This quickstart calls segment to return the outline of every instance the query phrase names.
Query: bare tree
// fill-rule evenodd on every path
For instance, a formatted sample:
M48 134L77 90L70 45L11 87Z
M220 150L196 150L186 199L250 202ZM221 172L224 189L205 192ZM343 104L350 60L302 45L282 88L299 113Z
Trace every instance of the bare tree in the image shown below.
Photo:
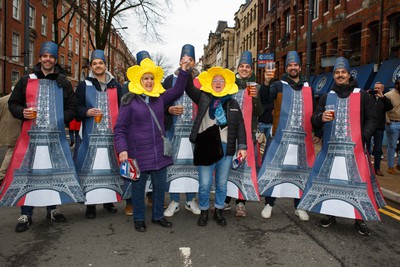
M172 65L168 63L168 60L164 53L158 52L157 52L154 57L154 59L152 56L153 61L156 65L161 67L164 70L165 76L172 70L173 70L173 66Z
M94 41L90 35L89 36L90 43L93 47L104 50L107 45L110 31L112 30L113 22L120 25L124 18L128 15L127 11L131 11L134 12L144 31L145 35L149 35L158 40L161 40L161 36L157 30L158 26L165 20L164 11L169 8L170 0L92 0L88 0L88 28L94 27L95 31Z
M69 34L70 30L70 26L75 14L77 7L75 1L71 1L70 5L65 5L66 9L64 13L65 14L59 14L58 9L59 5L64 3L66 1L58 0L52 0L51 4L53 5L53 11L54 17L53 15L54 35L54 42L60 45L62 44ZM66 18L68 14L70 14L67 25L67 30L64 36L60 39L59 34L59 22L65 19L67 19Z

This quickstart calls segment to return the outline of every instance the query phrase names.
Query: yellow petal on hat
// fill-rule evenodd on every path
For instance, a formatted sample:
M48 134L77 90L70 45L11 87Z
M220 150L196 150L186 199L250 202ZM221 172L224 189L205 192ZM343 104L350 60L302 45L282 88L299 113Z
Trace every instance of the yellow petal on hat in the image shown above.
M238 87L235 82L235 75L231 70L222 68L223 67L216 66L218 67L213 67L208 70L201 73L198 77L199 80L202 86L200 90L204 91L205 92L210 93L214 96L219 97L221 97L234 94L238 92ZM219 75L223 77L225 81L225 85L224 89L220 92L217 92L213 90L212 86L212 82L213 78L217 75Z

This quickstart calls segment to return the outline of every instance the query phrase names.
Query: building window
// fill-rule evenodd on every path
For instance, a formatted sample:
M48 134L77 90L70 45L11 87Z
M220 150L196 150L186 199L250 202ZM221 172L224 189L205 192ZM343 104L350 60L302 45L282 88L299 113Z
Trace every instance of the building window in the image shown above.
M29 41L29 66L32 67L34 63L34 43L33 41Z
M304 26L305 14L304 0L300 0L299 3L299 10L298 8L300 16L299 17L299 24L300 26Z
M340 0L335 0L334 3L335 1L335 6L341 5L340 4Z
M400 51L400 32L399 34L400 28L400 14L396 14L388 18L389 22L389 41L390 53L389 58L394 58L399 57Z
M12 71L11 76L11 83L14 84L20 79L20 75L19 71Z
M60 40L63 40L61 44L62 47L65 47L65 41L64 43L65 33L66 35L65 29L62 28L60 32L60 38L61 36Z
M62 20L64 22L66 22L66 15L65 17L66 9L66 5L64 4L62 4L61 11L61 16L63 17Z
M75 62L74 65L74 77L77 81L78 79L79 73L78 62Z
M55 41L55 27L53 23L52 24L52 41Z
M325 13L329 11L329 4L330 0L324 0L323 7L323 13Z
M62 67L65 68L65 56L64 55L60 55L60 62L59 62Z
M29 6L29 27L31 28L35 28L35 8L31 6Z
M349 62L350 66L356 66L360 64L361 52L361 28L362 30L361 24L357 24L350 27L345 31L346 35L346 40L347 42L345 43L347 48L345 51L345 57L349 58Z
M69 51L73 51L73 46L72 39L73 41L73 36L70 34L68 37L68 47Z
M268 12L271 8L271 1L273 0L266 0L266 4L267 10Z
M47 36L47 17L44 15L42 15L41 26L41 34L45 36Z
M43 6L48 7L48 0L42 0L42 5L45 5Z
M78 55L79 53L79 40L77 39L75 39L75 54Z
M75 22L76 26L76 32L79 33L80 33L80 19L78 15L76 18L76 24Z
M284 17L285 15L285 32L286 34L290 33L290 18L291 20L290 10L288 10L287 12L286 10Z
M13 0L13 4L12 15L14 19L20 20L21 16L21 0Z
M83 57L87 57L86 52L86 45L84 42L82 45L82 55Z
M378 60L379 50L378 48L379 44L378 40L379 38L379 23L377 22L375 22L370 25L369 24L370 34L370 38L369 45L370 53L367 53L370 55L369 62L375 62Z
M20 35L17 33L13 32L12 35L12 60L17 62L19 61L20 53Z
M338 38L334 38L333 40L332 38L331 45L331 54L334 55L338 56Z
M314 4L313 9L313 19L314 19L318 18L319 14L319 0L313 0Z

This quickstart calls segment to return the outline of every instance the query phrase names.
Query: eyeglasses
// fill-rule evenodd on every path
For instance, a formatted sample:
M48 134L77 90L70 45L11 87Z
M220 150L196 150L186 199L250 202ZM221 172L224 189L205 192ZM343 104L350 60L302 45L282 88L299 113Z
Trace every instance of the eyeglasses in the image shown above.
M225 83L225 80L221 79L213 79L212 82L215 83Z

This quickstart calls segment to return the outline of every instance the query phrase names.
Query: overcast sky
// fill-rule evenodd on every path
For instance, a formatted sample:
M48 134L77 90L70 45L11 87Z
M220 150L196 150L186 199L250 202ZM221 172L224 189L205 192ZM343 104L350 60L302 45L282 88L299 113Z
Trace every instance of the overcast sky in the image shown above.
M151 55L160 52L164 53L170 63L174 68L178 66L181 49L184 44L189 43L195 46L196 62L203 54L203 47L208 41L208 36L210 31L215 32L219 20L228 22L229 27L234 27L234 15L239 9L240 5L247 1L244 0L172 0L173 6L173 13L168 16L162 31L163 44L159 44L154 42L143 42L135 30L131 27L127 30L121 32L125 37L128 42L129 47L135 56L138 51L143 50L147 50ZM136 25L133 21L127 25Z

